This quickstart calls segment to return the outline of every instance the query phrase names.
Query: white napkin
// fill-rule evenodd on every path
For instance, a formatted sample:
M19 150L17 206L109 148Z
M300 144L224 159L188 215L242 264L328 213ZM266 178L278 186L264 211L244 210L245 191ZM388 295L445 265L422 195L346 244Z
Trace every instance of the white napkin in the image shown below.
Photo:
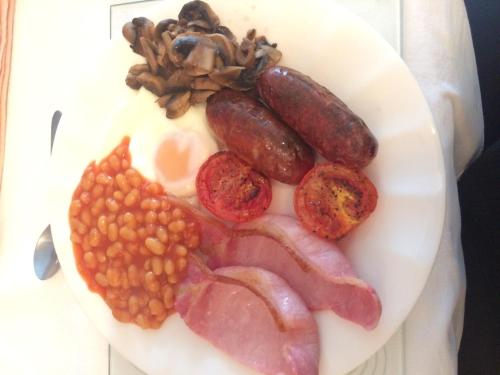
M463 0L405 0L403 4L403 41L402 56L417 79L431 108L444 152L447 186L446 211L444 228L436 260L425 288L416 305L402 328L403 339L403 375L448 375L457 373L457 356L462 332L465 290L465 277L460 234L460 216L456 180L471 160L482 149L483 135L483 119L477 71L468 20Z

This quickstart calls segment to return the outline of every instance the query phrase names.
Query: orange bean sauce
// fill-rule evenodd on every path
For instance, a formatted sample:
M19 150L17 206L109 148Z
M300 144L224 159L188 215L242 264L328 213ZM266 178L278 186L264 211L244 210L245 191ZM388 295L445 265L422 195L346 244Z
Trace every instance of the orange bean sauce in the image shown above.
M189 212L168 198L161 185L146 180L138 171L131 167L131 156L129 150L129 138L125 137L119 145L104 159L98 164L92 162L85 170L72 198L69 211L72 244L78 270L91 290L99 294L111 309L114 316L118 321L135 323L143 328L158 328L169 315L174 312L175 293L178 284L184 276L189 252L197 249L200 242L199 231L196 222Z

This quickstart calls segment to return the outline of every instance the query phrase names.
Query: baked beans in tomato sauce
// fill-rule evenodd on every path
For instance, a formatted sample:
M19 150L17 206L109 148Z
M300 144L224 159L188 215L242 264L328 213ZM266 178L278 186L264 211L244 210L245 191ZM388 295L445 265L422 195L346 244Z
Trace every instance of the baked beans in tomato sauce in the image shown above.
M131 167L131 158L129 150L129 138L125 137L119 145L104 159L98 164L92 162L85 170L80 182L73 195L69 211L72 244L78 270L91 290L99 294L111 309L115 318L121 322L134 323L143 328L158 328L173 311L176 288L184 275L187 263L187 254L197 248L200 242L199 231L195 220L188 211L168 198L161 185L147 180L135 169Z

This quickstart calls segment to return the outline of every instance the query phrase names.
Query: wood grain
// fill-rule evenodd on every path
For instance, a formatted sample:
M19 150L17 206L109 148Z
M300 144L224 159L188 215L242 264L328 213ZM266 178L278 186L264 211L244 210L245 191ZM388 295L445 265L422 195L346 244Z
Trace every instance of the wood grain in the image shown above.
M7 113L7 100L9 80L11 59L12 46L13 24L14 20L15 0L1 0L0 3L0 189L2 184L2 176L4 160L5 148L6 123Z

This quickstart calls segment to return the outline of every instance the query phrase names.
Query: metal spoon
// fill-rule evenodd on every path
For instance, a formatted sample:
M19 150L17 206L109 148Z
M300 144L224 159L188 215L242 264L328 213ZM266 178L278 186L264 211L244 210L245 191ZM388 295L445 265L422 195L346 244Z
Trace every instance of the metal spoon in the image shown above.
M37 277L41 280L45 280L53 276L59 270L60 266L55 250L52 238L50 225L48 225L42 233L37 242L34 253L34 270ZM52 118L51 127L51 151L59 122L62 115L61 111L55 111Z

